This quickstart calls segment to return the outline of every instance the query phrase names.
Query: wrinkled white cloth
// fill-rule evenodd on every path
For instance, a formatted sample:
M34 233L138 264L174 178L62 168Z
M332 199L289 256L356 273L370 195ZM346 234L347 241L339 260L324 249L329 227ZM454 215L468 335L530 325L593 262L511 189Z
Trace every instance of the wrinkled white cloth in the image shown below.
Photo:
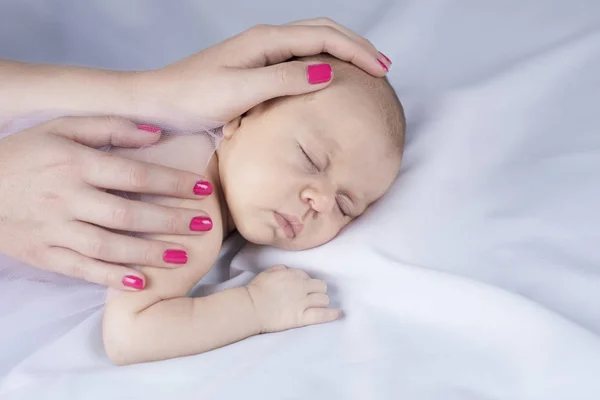
M101 354L98 332L101 314L97 312L29 354L0 384L0 398L7 399L258 399L349 399L486 400L493 399L552 400L600 398L600 290L600 207L600 139L597 114L600 101L600 3L594 0L466 1L389 1L307 0L300 3L232 0L214 2L180 1L175 8L159 0L133 1L45 2L27 10L23 0L4 0L0 6L0 34L0 48L5 56L123 68L154 68L214 43L257 23L278 23L325 14L364 34L394 62L389 75L407 110L409 130L403 174L388 196L332 243L311 251L295 253L247 246L233 259L232 279L219 287L246 282L257 270L279 262L304 269L330 282L333 303L339 303L347 315L342 322L256 337L219 350L196 356L123 368L112 368ZM14 37L23 37L16 47Z

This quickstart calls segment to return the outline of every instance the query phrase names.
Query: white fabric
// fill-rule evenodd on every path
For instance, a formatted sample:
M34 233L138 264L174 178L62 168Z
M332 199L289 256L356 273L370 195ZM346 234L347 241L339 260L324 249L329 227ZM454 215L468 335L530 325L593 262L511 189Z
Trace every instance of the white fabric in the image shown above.
M600 2L588 1L361 1L250 2L226 0L215 3L181 1L176 10L159 1L45 2L30 10L24 0L5 0L0 7L0 55L32 59L128 68L155 67L222 39L257 22L278 22L325 14L365 34L395 62L390 76L406 107L410 130L403 173L389 195L332 243L300 254L247 246L234 260L233 278L221 287L246 282L256 270L278 262L302 268L330 282L333 300L345 309L346 319L332 324L256 337L208 354L123 368L112 368L101 351L98 310L68 331L56 333L40 348L16 341L7 344L28 354L0 384L0 399L208 398L213 399L261 398L362 399L596 399L600 397L600 249L600 171L600 138L596 116L600 99Z

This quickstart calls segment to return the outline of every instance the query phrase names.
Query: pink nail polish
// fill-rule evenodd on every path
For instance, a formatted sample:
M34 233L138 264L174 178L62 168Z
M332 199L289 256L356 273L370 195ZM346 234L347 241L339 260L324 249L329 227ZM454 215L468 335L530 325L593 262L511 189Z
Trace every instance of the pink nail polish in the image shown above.
M381 60L377 59L377 60L380 64L385 70L386 72L389 71L388 68Z
M213 187L211 183L206 181L198 181L195 185L193 190L194 194L204 196L210 195L213 191Z
M133 275L127 275L122 278L122 281L123 285L137 290L140 290L144 288L144 283L143 279Z
M384 57L387 62L388 62L391 66L392 62L386 55L381 52L379 52L380 55Z
M168 263L175 264L186 264L188 260L187 252L183 250L181 250L169 249L164 252L163 256L163 260Z
M203 231L203 232L211 230L213 225L211 218L207 217L194 217L191 221L190 226L190 230L195 231Z
M161 129L157 127L149 125L139 124L141 125L137 125L137 128L140 130L156 133L161 131Z
M307 76L309 84L316 84L328 82L332 79L332 69L330 64L325 63L321 64L315 64L307 66Z

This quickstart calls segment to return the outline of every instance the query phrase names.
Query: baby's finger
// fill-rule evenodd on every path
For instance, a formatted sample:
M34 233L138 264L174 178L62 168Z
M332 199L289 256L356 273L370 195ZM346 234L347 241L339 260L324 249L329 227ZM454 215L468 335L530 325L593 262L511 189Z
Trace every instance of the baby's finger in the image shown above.
M274 271L283 270L287 269L287 267L283 265L276 265L267 269L266 271Z
M94 156L85 159L81 169L84 181L89 184L99 188L129 192L161 195L179 198L187 198L196 199L200 196L206 196L212 193L212 185L202 176L188 172L178 170L152 163L148 163L124 158L111 153L97 151Z
M302 316L302 325L305 326L309 325L320 324L334 321L342 317L342 313L340 309L320 308L310 308L305 310Z
M142 233L187 234L203 233L212 229L212 221L210 217L201 211L184 208L175 208L126 199L117 196L102 192L90 190L85 198L81 197L72 203L71 209L76 219L107 228L124 231Z
M307 296L307 308L324 308L328 307L330 300L328 296L326 294L322 293L312 293Z
M307 293L326 293L327 291L327 285L323 280L315 279L311 279L307 281L306 285Z
M125 264L169 268L177 267L186 263L188 259L186 250L180 245L153 240L149 240L111 232L93 225L78 221L73 221L53 245L70 248L85 256L111 263Z
M143 289L145 285L144 276L139 271L119 265L107 263L84 256L72 250L60 247L51 247L47 252L43 260L45 269L75 278L85 280L89 282L111 287L123 290L136 291Z

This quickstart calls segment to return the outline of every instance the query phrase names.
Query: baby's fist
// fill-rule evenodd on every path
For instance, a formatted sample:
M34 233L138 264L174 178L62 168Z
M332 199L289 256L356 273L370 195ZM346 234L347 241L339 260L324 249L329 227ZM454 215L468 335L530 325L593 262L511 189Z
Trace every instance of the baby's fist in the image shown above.
M274 332L315 324L330 322L338 319L341 315L341 310L328 308L329 300L326 283L321 280L311 279L305 272L294 269L289 269L284 266L276 266L262 272L248 284L247 289L254 304L255 310L261 329L261 333Z

